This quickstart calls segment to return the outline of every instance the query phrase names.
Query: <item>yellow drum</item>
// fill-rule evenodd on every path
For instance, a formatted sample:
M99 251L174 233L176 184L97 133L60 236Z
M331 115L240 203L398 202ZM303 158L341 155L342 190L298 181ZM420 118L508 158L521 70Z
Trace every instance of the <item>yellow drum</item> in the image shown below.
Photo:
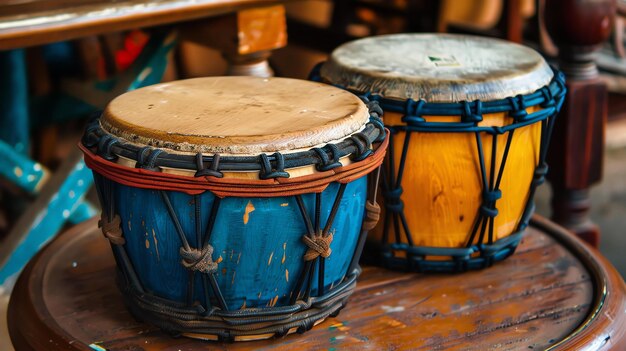
M316 68L311 78L339 86L378 101L385 111L384 120L392 135L383 174L384 219L370 235L370 241L381 242L376 248L382 255L382 261L391 268L421 271L453 272L485 267L513 253L533 211L533 197L536 186L543 182L548 167L544 161L555 116L563 101L565 90L562 74L551 68L538 53L529 48L500 40L458 35L416 34L403 34L367 38L342 45L333 52L329 61Z

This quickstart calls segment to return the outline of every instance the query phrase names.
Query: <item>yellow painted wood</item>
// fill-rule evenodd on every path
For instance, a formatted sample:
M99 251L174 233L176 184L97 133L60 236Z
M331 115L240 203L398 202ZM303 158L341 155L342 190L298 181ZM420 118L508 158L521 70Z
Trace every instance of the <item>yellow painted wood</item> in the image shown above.
M422 246L453 247L463 247L467 243L482 200L482 188L480 166L474 133L434 133L412 132L402 184L403 190L404 211L415 245ZM541 123L515 129L513 138L500 187L503 196L496 204L499 214L495 219L494 234L496 240L512 234L518 224L526 203L535 167L538 161L541 132ZM511 118L502 113L484 115L484 119L479 125L503 126L512 123ZM492 137L482 132L482 138L487 173L489 177L491 167ZM404 133L397 133L394 142L396 175L400 161L404 138ZM498 136L496 172L499 170L508 134ZM401 125L401 113L385 112L385 125ZM427 121L458 121L459 117L453 116L445 117L425 116ZM382 235L383 220L371 233L371 237L380 239ZM541 109L538 107L529 107L526 112L531 113ZM389 239L395 238L392 224Z

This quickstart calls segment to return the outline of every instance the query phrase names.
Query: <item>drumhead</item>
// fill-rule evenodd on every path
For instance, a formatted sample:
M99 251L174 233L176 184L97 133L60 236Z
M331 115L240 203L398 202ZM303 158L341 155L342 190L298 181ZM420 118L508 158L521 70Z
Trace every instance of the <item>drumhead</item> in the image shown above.
M395 34L366 38L347 43L334 50L328 61L322 66L320 74L323 80L362 93L368 92L380 95L385 98L403 100L410 99L431 102L455 102L480 100L485 101L496 100L533 92L549 83L554 73L539 53L525 46L497 39L463 35L433 34Z
M100 122L102 129L125 142L164 149L169 153L220 153L224 155L254 155L277 152L286 153L336 142L363 129L369 118L368 108L358 97L348 92L325 84L285 78L231 77L208 77L158 84L126 93L113 100L103 113Z

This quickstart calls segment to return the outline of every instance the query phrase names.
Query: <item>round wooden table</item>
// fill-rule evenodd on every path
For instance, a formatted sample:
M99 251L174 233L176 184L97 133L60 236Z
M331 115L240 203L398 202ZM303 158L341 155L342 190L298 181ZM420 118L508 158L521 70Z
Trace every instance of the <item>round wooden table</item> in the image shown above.
M606 259L561 228L542 218L536 216L516 253L508 259L485 270L454 275L401 274L374 267L365 267L354 295L338 317L329 319L302 335L290 335L281 339L227 344L172 337L149 325L137 321L127 312L115 283L115 265L108 242L102 238L94 220L81 224L62 234L43 250L27 267L19 279L11 298L8 314L10 334L16 350L247 350L430 350L434 349L469 350L541 350L549 348L556 350L626 350L626 287L623 280Z

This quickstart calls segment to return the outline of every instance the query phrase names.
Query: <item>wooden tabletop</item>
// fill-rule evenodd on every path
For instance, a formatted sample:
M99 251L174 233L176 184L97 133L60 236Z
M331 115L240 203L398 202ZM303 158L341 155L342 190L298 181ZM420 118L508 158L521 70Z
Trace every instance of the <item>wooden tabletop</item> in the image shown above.
M161 25L230 13L243 9L282 3L278 0L62 0L9 0L0 2L0 50L10 49L43 44L100 34L143 27Z
M436 349L465 350L541 350L551 347L556 350L624 350L626 346L626 288L622 279L602 256L547 220L536 217L517 251L507 260L482 271L453 275L402 274L366 266L348 306L337 317L327 320L303 335L290 335L282 339L229 344L206 342L184 338L173 338L148 325L135 321L126 310L114 282L114 264L107 241L101 237L94 220L79 225L59 236L30 263L18 281L9 306L9 328L16 350L92 350L98 347L110 350L196 350L207 349L232 350L429 350Z

